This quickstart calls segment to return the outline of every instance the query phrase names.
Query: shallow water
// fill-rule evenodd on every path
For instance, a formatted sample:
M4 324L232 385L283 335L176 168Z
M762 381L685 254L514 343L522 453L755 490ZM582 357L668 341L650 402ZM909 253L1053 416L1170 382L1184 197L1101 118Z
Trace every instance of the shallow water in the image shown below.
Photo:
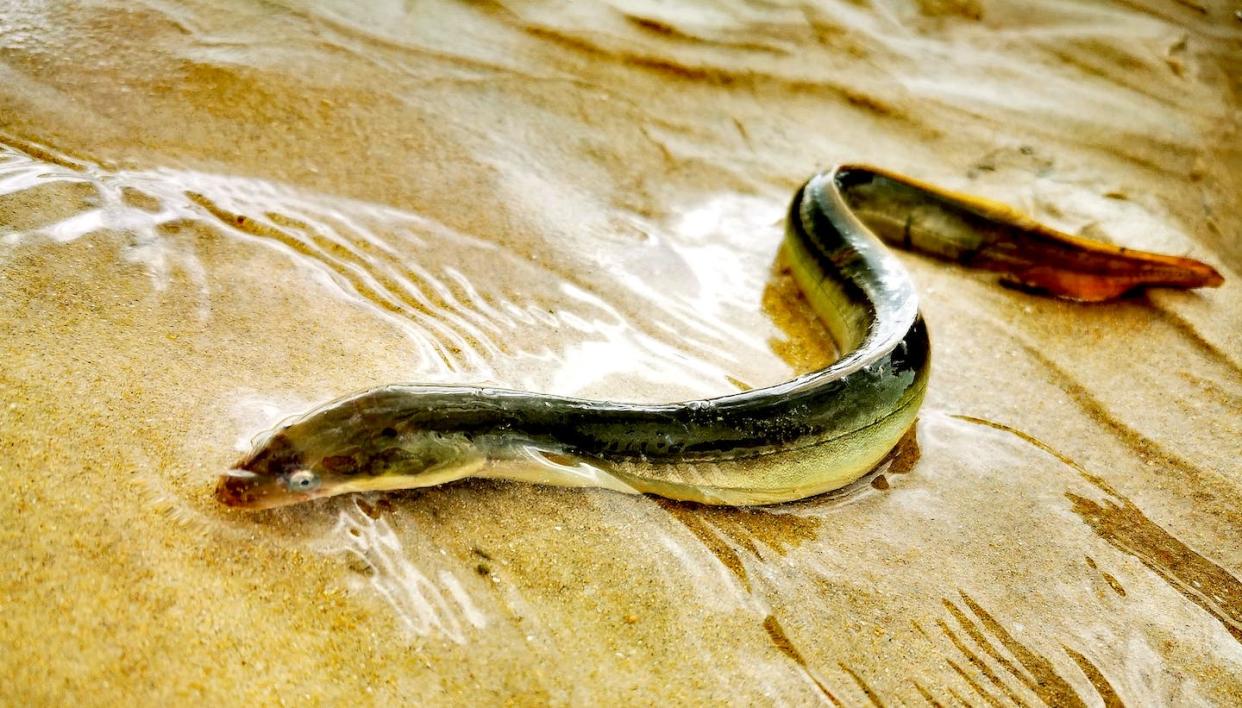
M658 700L810 703L1235 704L1242 696L1242 473L1238 465L1242 397L1238 105L1242 28L1225 4L932 2L683 8L629 1L553 9L514 4L151 2L133 6L16 4L0 14L0 471L8 488L0 497L0 678L12 703L206 698L214 702L301 700L589 702ZM934 341L934 375L918 430L885 467L838 494L763 510L714 509L613 493L482 481L249 514L220 508L210 494L215 477L275 421L361 387L401 381L484 383L594 397L675 401L775 382L831 360L831 342L774 263L785 205L799 182L821 166L860 159L1016 205L1068 231L1205 259L1225 273L1225 287L1201 293L1156 292L1109 306L1081 306L1004 290L989 276L902 254L918 283Z

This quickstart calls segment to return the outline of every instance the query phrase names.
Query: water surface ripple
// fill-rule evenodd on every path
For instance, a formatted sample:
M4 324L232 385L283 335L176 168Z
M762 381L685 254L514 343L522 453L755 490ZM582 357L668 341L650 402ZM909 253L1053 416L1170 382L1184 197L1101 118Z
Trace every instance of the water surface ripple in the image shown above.
M1238 24L1226 4L1145 0L1083 4L1005 0L674 4L627 0L567 3L149 0L139 3L11 3L0 11L0 355L0 686L7 703L419 703L699 703L879 705L1235 705L1242 701L1242 477L1237 466L1242 338ZM923 418L890 459L858 483L831 495L769 509L717 509L607 492L482 481L237 514L211 499L212 481L262 430L328 399L383 382L462 382L639 401L689 400L782 380L833 360L833 346L775 260L786 202L808 174L842 160L862 160L1015 205L1066 231L1211 261L1227 284L1207 293L1161 292L1093 308L1002 289L988 276L902 254L917 283L936 355Z

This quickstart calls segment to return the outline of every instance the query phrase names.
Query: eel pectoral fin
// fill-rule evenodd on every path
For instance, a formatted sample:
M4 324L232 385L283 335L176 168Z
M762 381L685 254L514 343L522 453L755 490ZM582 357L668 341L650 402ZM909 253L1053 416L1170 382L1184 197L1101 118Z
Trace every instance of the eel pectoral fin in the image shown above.
M484 455L480 454L438 465L421 471L408 473L393 473L355 479L345 483L333 490L333 494L352 492L387 491L435 486L457 481L474 476L486 476L480 473L486 468L488 461Z

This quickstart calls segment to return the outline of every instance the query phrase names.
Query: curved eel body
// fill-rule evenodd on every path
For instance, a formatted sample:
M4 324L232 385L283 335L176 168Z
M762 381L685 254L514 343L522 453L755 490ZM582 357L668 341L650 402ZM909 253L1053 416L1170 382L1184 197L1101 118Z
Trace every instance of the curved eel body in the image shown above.
M815 176L798 191L790 205L782 251L797 283L846 355L828 367L775 385L708 399L656 405L589 400L504 389L455 386L395 385L372 389L334 402L274 431L217 484L217 499L231 506L266 508L349 492L424 487L474 475L571 486L595 486L713 504L750 505L795 500L843 487L882 461L914 421L926 389L931 347L908 272L876 237L947 259L1004 272L1022 284L1081 299L1103 299L1145 284L1214 285L1220 275L1196 261L1124 250L1055 232L999 205L949 192L871 167L843 166Z

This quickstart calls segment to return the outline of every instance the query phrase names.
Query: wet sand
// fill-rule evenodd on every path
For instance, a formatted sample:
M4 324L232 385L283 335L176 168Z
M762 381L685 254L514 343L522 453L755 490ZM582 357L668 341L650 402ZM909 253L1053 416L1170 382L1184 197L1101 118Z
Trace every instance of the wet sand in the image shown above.
M1140 1L1099 4L942 1L680 9L635 1L548 9L516 4L178 3L156 0L136 6L13 6L0 12L0 508L0 697L12 704L402 702L555 704L687 702L982 705L1236 704L1242 700L1242 285L1242 142L1238 137L1242 28L1229 3ZM934 375L918 430L889 464L837 495L761 510L711 509L619 494L482 481L249 514L221 508L210 495L215 478L267 427L312 405L367 386L396 381L480 382L586 396L650 400L689 398L771 383L822 363L832 346L773 266L786 201L806 176L839 160L866 161L1007 203L1065 231L1207 260L1226 276L1223 288L1199 292L1155 291L1110 305L1074 305L1001 288L993 277L906 254L934 340Z

